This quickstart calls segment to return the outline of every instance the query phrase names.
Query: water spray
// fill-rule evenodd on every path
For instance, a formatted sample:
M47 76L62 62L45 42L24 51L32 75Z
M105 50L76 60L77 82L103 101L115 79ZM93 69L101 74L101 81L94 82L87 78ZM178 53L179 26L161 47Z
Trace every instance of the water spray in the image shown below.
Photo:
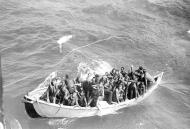
M57 42L59 45L59 50L61 54L62 52L62 44L67 42L74 36L70 35L68 35L61 37Z

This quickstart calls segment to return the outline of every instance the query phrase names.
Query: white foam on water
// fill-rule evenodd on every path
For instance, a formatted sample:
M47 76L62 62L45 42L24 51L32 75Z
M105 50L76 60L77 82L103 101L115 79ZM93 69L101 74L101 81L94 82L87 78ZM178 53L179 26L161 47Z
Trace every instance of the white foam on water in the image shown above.
M108 62L100 60L93 60L93 61L89 63L83 62L79 63L78 68L78 76L81 81L89 80L93 78L95 74L102 75L103 75L107 72L110 72L112 69L112 67Z
M60 129L64 128L64 129L68 127L75 119L64 118L62 119L52 119L48 121L48 124L51 126L55 127L55 126L59 128Z
M20 123L17 119L14 119L9 122L10 124L11 129L22 129L22 127Z
M4 129L4 127L2 123L0 121L0 129Z

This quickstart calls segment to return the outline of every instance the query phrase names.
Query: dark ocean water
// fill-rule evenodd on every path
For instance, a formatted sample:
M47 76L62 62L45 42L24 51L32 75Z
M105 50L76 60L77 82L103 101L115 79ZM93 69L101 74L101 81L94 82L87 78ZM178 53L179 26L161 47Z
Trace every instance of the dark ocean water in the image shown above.
M2 63L4 86L3 102L7 127L15 129L21 128L26 129L90 129L88 128L97 129L190 129L190 36L187 32L190 28L190 1L186 0L87 0L10 0L0 0L0 51L2 58ZM99 117L97 116L88 118L72 119L32 119L26 114L23 103L21 103L21 99L27 91L34 89L47 75L56 70L58 70L64 73L68 73L74 76L77 71L77 67L80 62L85 62L90 63L94 60L101 60L106 62L113 67L125 66L127 68L132 64L136 67L143 64L153 75L164 70L165 74L162 83L158 89L153 92L151 96L138 105L120 110L117 114ZM56 42L60 37L70 34L74 36L71 40L63 45L63 53L59 53L59 48ZM98 43L78 50L68 54L69 52L78 47L94 42L98 40Z

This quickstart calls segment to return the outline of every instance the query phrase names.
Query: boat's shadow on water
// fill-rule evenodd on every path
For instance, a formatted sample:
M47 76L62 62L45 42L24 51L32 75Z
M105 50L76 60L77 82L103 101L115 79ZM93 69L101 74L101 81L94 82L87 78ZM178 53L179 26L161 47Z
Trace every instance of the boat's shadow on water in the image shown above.
M35 110L33 106L33 104L27 103L25 103L25 108L28 115L32 118L42 118Z

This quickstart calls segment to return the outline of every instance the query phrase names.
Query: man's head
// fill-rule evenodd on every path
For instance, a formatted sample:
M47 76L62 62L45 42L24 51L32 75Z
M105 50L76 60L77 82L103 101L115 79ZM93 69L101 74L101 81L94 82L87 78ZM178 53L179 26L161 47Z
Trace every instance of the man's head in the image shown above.
M69 79L69 75L67 73L65 76L66 79Z
M99 83L100 79L100 77L97 73L95 76L95 82L98 83Z
M112 70L112 73L115 73L116 71L116 69L114 67Z
M120 91L121 90L123 86L123 83L120 83L119 86Z
M57 77L56 80L57 83L60 83L62 81L61 78L62 77Z
M124 78L128 78L130 76L127 74L125 74Z
M124 67L121 67L121 71L124 71Z
M109 82L113 82L114 81L113 77L108 78L109 80Z
M116 70L116 74L119 75L119 70Z
M143 70L143 67L141 66L139 66L139 70Z
M105 75L101 77L105 80L107 79L107 76Z
M51 85L54 86L56 85L57 79L55 78L53 78L51 82Z
M92 79L92 82L95 82L96 78L94 76Z

